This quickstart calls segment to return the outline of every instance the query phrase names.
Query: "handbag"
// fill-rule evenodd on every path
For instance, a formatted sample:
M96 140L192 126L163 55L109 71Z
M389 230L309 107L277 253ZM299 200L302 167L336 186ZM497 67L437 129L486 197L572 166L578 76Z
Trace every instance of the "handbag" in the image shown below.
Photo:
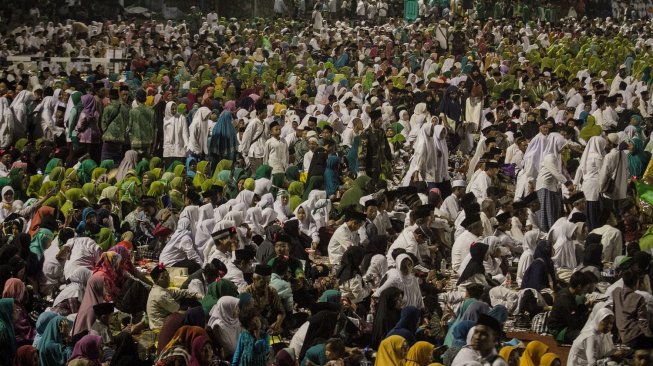
M603 193L612 194L614 191L616 187L616 177L617 173L619 170L622 160L622 154L620 150L619 153L619 158L614 174L610 177L601 191L601 193Z

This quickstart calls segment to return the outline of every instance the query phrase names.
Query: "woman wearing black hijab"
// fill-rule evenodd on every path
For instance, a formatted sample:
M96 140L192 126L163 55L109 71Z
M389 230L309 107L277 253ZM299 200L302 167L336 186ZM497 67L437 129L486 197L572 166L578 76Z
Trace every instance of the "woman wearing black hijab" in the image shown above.
M463 284L468 285L472 283L480 284L486 286L488 285L486 274L483 262L490 246L482 242L474 242L470 248L470 254L471 258L464 269L457 283L457 286Z
M403 304L403 292L395 287L389 287L381 292L377 305L376 313L374 317L374 322L370 347L373 349L377 349L381 341L385 338L387 333L393 328L394 328L400 318L401 309Z
M320 311L308 319L309 325L298 359L303 360L307 350L317 344L322 343L335 336L336 328L338 321L339 313L332 311Z
M129 333L123 332L118 335L116 342L116 348L111 360L110 366L119 366L123 365L138 366L151 365L151 362L148 362L140 360L138 354L138 349L136 345L136 341Z
M602 236L600 235L591 233L586 238L583 256L583 262L580 268L580 271L593 274L597 280L601 279L601 272L603 268L602 255L603 247L601 243Z
M534 259L530 266L526 270L522 280L521 289L531 288L540 291L545 288L552 288L555 292L556 276L554 266L551 259L552 255L552 246L548 244L541 244L536 247L533 255Z

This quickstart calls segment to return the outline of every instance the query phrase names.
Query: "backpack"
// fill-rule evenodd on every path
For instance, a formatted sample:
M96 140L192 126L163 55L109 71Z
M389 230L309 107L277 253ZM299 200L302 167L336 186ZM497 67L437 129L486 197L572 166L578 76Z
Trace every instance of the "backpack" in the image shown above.
M475 80L471 89L470 94L471 97L475 97L482 98L483 96L483 90L482 86L479 81Z
M548 333L548 329L547 325L548 319L550 315L550 311L540 313L534 316L531 323L531 331L532 331L538 334L543 334Z

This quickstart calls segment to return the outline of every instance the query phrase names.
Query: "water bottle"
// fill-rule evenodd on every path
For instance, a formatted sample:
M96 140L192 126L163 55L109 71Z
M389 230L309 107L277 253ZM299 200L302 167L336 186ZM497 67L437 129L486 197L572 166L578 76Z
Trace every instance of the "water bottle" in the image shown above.
M447 263L445 259L443 259L441 260L440 271L443 272L447 270Z
M368 324L372 324L374 319L374 318L373 314L369 313L370 314L367 314L366 320Z
M372 366L372 362L369 360L368 360L367 356L369 348L370 347L366 347L363 353L363 358L360 362L360 366ZM369 315L368 316L369 318Z

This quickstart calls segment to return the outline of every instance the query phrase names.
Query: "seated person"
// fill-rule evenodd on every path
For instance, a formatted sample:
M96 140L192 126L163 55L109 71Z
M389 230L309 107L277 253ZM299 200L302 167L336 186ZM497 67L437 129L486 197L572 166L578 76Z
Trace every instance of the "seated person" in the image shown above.
M169 289L170 283L170 278L169 274L163 265L159 264L151 271L150 275L155 284L150 291L147 302L146 310L149 322L150 329L160 329L165 318L169 315L178 311L180 306L177 301L183 298L191 298L195 297L201 299L201 295L185 290Z
M274 288L270 287L270 283L272 272L269 266L263 265L257 265L254 272L253 283L244 288L241 293L247 293L252 295L252 306L261 314L264 325L263 329L270 329L273 333L280 334L281 327L286 315L284 306L279 296Z
M569 344L578 336L588 318L588 309L584 302L580 303L577 299L582 297L586 292L590 281L587 274L580 272L574 272L570 278L569 287L562 289L556 293L555 300L547 323L549 331L553 334L557 342Z
M653 344L653 331L652 331L646 304L644 297L635 292L640 289L643 282L641 276L632 270L628 270L623 273L624 288L616 288L612 294L612 298L614 303L614 311L617 328L622 342L630 347L634 347L638 342L643 341Z

